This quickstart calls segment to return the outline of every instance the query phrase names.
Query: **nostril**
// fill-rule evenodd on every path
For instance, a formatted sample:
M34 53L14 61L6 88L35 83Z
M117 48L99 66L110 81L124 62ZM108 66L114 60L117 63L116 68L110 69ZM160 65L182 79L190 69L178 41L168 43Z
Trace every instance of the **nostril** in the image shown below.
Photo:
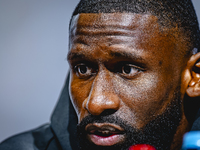
M99 93L101 94L100 97L98 93L94 93L89 97L88 97L87 101L83 104L85 109L91 114L96 116L101 115L109 115L114 113L119 109L120 105L120 101L118 97L117 96L117 95L110 93L108 96L108 94L104 92L105 93Z
M91 90L87 98L83 103L84 109L88 111L91 114L96 116L101 115L107 115L112 114L117 110L119 109L120 105L120 100L118 96L112 88L108 89L108 88L107 84L102 86L103 85L98 82L95 82L93 85Z
M101 113L101 116L105 116L113 114L118 110L112 109L107 109L105 110Z

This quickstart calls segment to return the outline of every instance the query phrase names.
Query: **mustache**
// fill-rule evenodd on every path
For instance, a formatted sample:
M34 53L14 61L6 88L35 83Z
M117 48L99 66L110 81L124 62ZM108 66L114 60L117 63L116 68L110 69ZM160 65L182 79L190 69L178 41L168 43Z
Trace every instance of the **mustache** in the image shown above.
M100 150L127 150L130 145L133 145L132 140L127 140L134 138L135 140L135 142L139 142L142 139L138 139L139 141L136 141L137 138L134 136L141 135L139 130L131 126L125 121L119 117L113 115L105 116L96 116L90 115L86 117L77 125L77 131L79 142L83 144L79 144L85 146L81 147L81 150L91 149ZM123 130L124 128L123 134L125 134L126 138L125 143L113 145L113 146L102 147L96 146L92 144L88 144L90 143L85 139L87 132L85 129L88 124L92 124L93 123L105 123L114 124L120 126Z
M117 116L112 115L106 116L96 116L90 115L86 117L77 125L77 130L82 132L85 131L85 127L89 124L96 123L105 123L114 124L119 126L123 129L125 133L130 132L138 132L139 130L131 126L125 121L119 117Z

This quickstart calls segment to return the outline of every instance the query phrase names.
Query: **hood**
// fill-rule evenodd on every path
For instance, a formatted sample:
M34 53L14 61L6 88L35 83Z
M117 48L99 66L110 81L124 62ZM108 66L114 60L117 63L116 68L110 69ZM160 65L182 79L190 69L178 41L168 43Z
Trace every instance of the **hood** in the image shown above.
M69 87L69 74L64 85L64 86L57 104L55 108L51 117L51 126L61 146L63 150L74 150L78 149L76 134L77 116L73 107L70 99L68 85Z

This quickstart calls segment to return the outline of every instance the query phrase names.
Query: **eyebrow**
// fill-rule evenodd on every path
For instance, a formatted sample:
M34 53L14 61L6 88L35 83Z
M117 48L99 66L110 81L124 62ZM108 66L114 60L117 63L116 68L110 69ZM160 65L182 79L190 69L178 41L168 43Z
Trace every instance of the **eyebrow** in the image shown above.
M145 60L140 56L138 55L133 52L132 53L130 52L124 52L113 51L109 53L111 54L110 55L114 57L115 58L125 58L137 60Z
M67 60L81 59L85 59L87 57L82 53L69 52L67 56Z
M119 58L126 59L129 61L131 60L144 61L145 59L133 52L125 52L119 51L121 52L116 51L113 51L109 52L109 55L113 56L111 57L115 59L121 59ZM79 53L73 52L69 52L67 56L67 60L77 60L77 59L81 60L86 59L88 60L90 56L89 56L86 54L82 52L77 52Z

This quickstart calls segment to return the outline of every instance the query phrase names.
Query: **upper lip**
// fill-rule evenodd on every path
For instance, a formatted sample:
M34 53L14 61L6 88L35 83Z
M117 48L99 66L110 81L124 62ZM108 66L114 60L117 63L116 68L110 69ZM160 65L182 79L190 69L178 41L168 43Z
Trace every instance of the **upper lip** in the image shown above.
M114 134L122 134L124 133L124 129L117 125L108 123L91 123L93 124L88 124L85 128L86 132L90 134L95 134L104 136L108 136Z

